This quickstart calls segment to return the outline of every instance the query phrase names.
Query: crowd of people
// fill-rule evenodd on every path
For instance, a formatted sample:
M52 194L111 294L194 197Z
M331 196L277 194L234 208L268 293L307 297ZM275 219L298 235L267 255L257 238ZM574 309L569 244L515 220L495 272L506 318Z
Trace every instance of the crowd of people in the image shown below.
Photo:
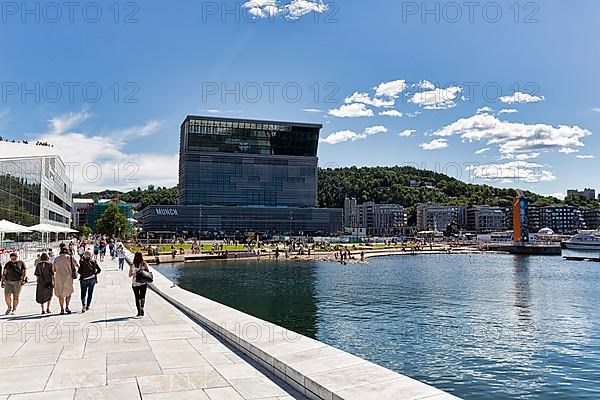
M0 141L2 141L12 143L16 143L29 144L29 141L25 140L19 141L11 140L4 138L1 135L0 137ZM40 146L50 147L54 147L53 145L47 142L43 141L37 141L36 140L35 145Z
M118 259L118 267L120 271L124 270L126 254L123 244L118 242L116 238L108 238L104 236L92 236L79 242L71 241L67 244L61 242L58 256L55 256L52 249L42 252L35 261L36 291L36 301L40 306L42 315L51 314L51 304L53 297L58 297L61 315L73 313L70 308L72 295L74 291L74 282L79 279L81 302L81 312L84 313L90 310L95 287L98 282L98 276L101 272L100 264L104 263L107 252L113 261ZM1 279L1 286L4 290L7 307L5 315L15 315L18 307L23 286L28 282L27 273L27 268L23 260L19 260L18 253L10 253L10 259L3 267ZM147 286L152 278L148 278L149 268L141 253L137 251L128 270L128 275L132 280L132 289L134 293L138 317L144 316L145 297Z

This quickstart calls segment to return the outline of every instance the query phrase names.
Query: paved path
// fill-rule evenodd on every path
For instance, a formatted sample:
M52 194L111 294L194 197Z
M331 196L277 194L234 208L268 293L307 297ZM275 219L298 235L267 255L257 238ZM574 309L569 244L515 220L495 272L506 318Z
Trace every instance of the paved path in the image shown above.
M259 399L286 400L303 397L284 384L266 375L216 339L152 291L148 290L145 318L133 318L135 305L129 279L124 271L118 271L116 263L108 259L103 263L91 310L82 314L77 281L71 308L73 315L58 315L59 306L57 299L53 297L50 317L40 315L41 310L35 300L35 280L31 262L27 263L30 282L23 290L17 316L0 316L0 399L65 400L95 399L160 400L164 399L225 400Z

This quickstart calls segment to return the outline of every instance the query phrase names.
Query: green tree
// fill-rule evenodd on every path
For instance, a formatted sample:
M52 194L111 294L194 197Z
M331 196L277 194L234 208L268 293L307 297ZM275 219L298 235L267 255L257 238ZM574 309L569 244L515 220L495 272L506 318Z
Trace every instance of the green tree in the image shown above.
M127 235L129 227L126 219L125 215L121 212L116 204L110 204L108 208L104 212L97 222L97 227L98 233L109 235L115 235L118 237L123 237Z
M91 228L86 225L83 225L80 229L80 231L81 235L86 236L88 236L92 234L92 232Z

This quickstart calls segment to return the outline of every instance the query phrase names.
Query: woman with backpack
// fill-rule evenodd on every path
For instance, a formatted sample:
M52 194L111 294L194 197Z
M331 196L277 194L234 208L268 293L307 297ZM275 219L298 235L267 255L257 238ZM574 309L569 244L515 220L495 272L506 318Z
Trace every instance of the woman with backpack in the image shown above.
M135 253L134 258L129 270L129 277L132 277L132 288L134 293L137 311L137 317L144 316L144 309L146 292L147 292L148 283L152 282L152 274L149 270L148 264L144 261L142 253L138 251Z
M94 288L97 282L97 276L101 271L101 270L96 261L92 259L92 255L90 251L85 251L83 256L80 261L78 270L80 282L82 309L82 313L89 311L92 299Z
M41 314L51 314L50 305L53 294L54 282L54 276L52 263L49 260L48 254L42 253L36 264L35 275L37 277L36 296L36 302L41 305Z

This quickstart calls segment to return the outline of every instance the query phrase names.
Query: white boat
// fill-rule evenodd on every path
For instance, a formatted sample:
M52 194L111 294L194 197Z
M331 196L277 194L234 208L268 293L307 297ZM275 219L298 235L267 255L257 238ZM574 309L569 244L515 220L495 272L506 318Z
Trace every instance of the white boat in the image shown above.
M591 231L587 232L582 232L575 235L569 239L565 241L561 242L561 247L566 249L579 250L593 250L600 251L600 231Z

